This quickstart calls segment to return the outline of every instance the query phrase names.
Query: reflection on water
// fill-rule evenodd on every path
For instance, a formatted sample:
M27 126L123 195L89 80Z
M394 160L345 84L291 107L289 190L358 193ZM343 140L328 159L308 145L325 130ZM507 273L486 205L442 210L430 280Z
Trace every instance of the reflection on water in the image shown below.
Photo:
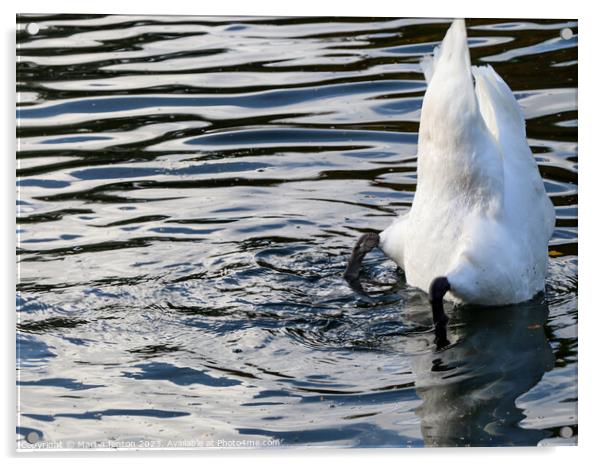
M562 438L559 429L569 425L576 434L577 294L577 22L569 20L468 20L472 63L493 64L515 92L526 114L528 139L557 212L546 295L541 303L491 310L460 309L451 313L451 349L433 352L429 300L421 291L408 287L401 272L377 250L366 258L362 280L370 296L359 296L341 278L352 245L360 233L383 230L397 214L410 208L415 190L417 132L425 84L418 61L441 41L450 23L444 19L201 17L74 15L18 16L17 286L19 422L16 441L25 449L27 434L85 449L107 440L167 446L172 440L203 442L256 441L260 445L391 446L575 443L576 437ZM31 21L40 26L35 36L23 30ZM559 36L566 27L574 33L568 40Z
M554 366L554 354L543 329L549 312L546 303L530 303L494 309L461 309L457 318L463 323L452 332L459 342L445 351L426 354L415 359L416 386L423 403L417 411L422 420L421 424L424 441L428 446L456 446L461 445L488 446L535 445L549 434L545 431L525 429L519 426L525 416L516 405L516 399L538 384L545 372L552 370Z

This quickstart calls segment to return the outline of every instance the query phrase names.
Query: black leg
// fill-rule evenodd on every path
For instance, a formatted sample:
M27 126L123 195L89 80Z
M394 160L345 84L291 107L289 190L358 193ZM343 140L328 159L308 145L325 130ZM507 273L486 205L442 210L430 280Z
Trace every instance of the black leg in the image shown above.
M446 292L450 290L450 284L446 277L437 277L432 282L429 289L429 297L432 308L433 320L435 327L435 343L438 350L450 344L446 335L446 326L449 319L444 311L443 298Z
M359 291L363 292L363 289L359 280L359 276L363 259L365 255L379 244L379 237L378 233L371 232L363 235L359 238L353 250L345 271L344 273L344 277L351 287Z

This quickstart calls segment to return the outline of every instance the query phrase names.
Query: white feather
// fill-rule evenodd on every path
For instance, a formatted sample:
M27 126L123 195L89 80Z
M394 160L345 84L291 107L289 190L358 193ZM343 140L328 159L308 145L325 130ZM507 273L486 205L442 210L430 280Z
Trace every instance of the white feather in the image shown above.
M524 117L509 87L491 67L473 68L476 86L473 82L464 20L457 20L452 23L435 57L421 61L428 84L422 107L418 145L418 179L412 209L380 234L380 248L404 270L409 284L427 291L434 277L446 276L452 288L446 297L455 301L479 304L508 304L527 300L543 289L547 265L547 245L554 227L554 210L525 137Z

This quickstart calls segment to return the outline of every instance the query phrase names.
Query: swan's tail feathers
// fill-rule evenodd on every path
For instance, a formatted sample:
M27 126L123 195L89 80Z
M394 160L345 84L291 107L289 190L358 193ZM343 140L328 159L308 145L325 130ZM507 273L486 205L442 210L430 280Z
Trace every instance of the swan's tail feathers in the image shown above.
M463 19L454 20L434 57L425 61L426 76L430 78L423 100L421 112L418 142L418 158L419 186L429 185L443 186L440 196L449 196L452 191L463 186L470 186L475 193L489 193L486 197L493 210L497 212L502 202L504 172L498 144L493 138L480 113L471 69L466 27ZM417 200L419 191L417 187Z
M454 71L452 70L459 68L466 72L470 70L470 57L468 47L465 23L463 19L456 19L449 28L441 45L435 48L432 55L427 55L421 60L421 64L426 80L430 83L437 71L448 76Z
M520 134L523 138L526 137L524 115L510 88L491 66L489 65L478 67L472 67L472 72L475 78L475 88L480 111L485 121L487 126L495 138L500 142L503 137L507 134Z
M443 147L451 143L448 139L457 139L458 134L468 135L480 117L471 70L470 58L465 23L463 19L456 19L452 23L439 47L435 49L434 54L423 59L421 63L428 85L423 102L421 117L421 132L428 137L432 136L440 141L439 145ZM444 127L452 128L446 132L439 131Z

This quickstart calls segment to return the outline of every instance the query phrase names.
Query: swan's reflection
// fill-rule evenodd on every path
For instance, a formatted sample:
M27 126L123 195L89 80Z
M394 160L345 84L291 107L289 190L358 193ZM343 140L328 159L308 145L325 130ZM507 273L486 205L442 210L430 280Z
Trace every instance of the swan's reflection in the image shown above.
M450 340L458 343L443 351L417 357L415 363L417 392L424 402L418 410L421 421L422 434L426 445L435 446L450 446L535 445L547 435L545 431L522 429L518 424L524 417L521 410L516 407L516 399L538 383L545 372L553 369L554 359L553 354L544 332L544 326L548 313L548 306L539 302L499 308L463 308L457 310L457 321L462 322L462 327L450 330Z

